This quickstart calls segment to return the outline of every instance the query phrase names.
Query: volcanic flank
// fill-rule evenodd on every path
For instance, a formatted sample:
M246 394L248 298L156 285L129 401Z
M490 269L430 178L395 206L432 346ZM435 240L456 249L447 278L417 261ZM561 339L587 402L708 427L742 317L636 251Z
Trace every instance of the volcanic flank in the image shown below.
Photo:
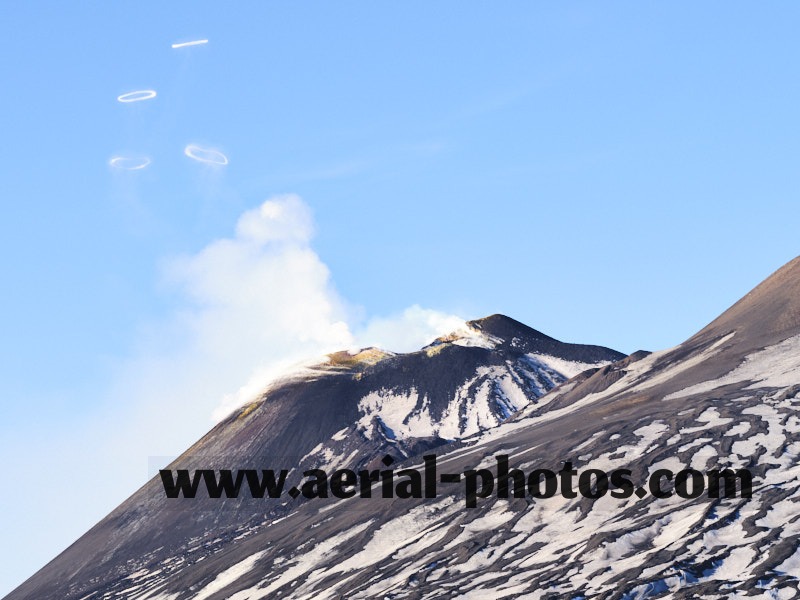
M370 467L388 453L402 466L422 468L421 454L433 455L452 474L484 467L497 475L496 456L507 455L512 466L528 472L536 468L558 470L568 461L576 470L630 469L633 481L642 482L658 469L749 469L753 476L752 498L617 497L481 497L475 508L466 509L463 486L440 487L437 498L383 498L339 500L167 499L160 482L154 479L14 592L8 599L254 600L263 598L649 598L795 597L800 569L800 465L800 258L783 267L704 329L676 348L626 357L604 347L564 344L500 314L485 318L414 353L397 355L374 349L332 355L327 363L271 387L257 401L234 412L180 457L170 468L238 468L283 462L295 482L305 468Z
M204 469L291 468L286 487L296 484L304 470L371 466L387 453L402 459L494 427L575 374L623 358L622 354L604 347L563 343L500 314L476 321L414 353L396 354L371 347L356 353L340 352L329 355L329 361L272 384L260 398L234 412L183 454L169 468ZM156 570L177 573L187 564L206 558L268 526L279 517L297 508L302 501L194 498L190 500L166 498L160 478L153 479L8 598L80 598L92 592L133 599L129 589L131 573Z

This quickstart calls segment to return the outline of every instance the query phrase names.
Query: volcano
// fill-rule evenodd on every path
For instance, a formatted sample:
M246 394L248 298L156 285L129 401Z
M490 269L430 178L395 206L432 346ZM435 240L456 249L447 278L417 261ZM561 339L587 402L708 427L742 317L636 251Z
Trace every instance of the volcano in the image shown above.
M604 347L562 343L501 314L478 320L416 352L401 355L373 348L332 354L327 362L271 385L262 396L231 414L167 468L214 469L278 466L287 470L287 485L297 486L308 469L374 469L381 465L423 471L434 456L439 469L464 474L481 469L499 481L500 456L522 471L571 469L597 473L625 469L643 494L621 498L606 494L540 497L480 493L472 509L464 485L440 485L436 497L307 498L167 498L161 480L156 477L6 598L10 599L253 600L264 598L668 598L796 597L800 565L800 258L788 263L698 333L673 349L624 355ZM665 470L676 473L689 469L701 474L720 468L753 475L750 497L688 497L673 490L660 496L644 483Z

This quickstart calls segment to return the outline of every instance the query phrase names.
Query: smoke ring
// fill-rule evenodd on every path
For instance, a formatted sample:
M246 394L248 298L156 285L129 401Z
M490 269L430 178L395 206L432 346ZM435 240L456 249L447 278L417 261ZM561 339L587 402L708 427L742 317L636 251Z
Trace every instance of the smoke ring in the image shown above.
M208 39L200 39L186 42L174 43L170 46L174 49L182 48L187 47L205 44L208 43Z
M127 103L148 100L156 97L157 93L155 90L139 90L123 94L117 97L118 102Z
M131 171L144 169L152 163L149 157L136 157L114 156L109 161L109 165L112 167Z
M218 165L228 165L228 159L223 153L213 149L201 147L193 144L190 144L185 147L184 152L186 156L202 163Z

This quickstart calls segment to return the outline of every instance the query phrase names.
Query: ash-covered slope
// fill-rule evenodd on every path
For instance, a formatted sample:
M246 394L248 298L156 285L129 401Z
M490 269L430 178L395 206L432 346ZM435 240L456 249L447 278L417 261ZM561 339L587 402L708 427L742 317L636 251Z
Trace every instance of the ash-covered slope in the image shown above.
M570 377L585 370L603 366L622 357L620 353L601 347L562 343L503 315L496 315L468 323L465 329L439 339L418 352L398 355L372 348L355 353L341 352L330 355L328 362L271 385L262 397L234 412L171 464L170 469L291 469L285 488L298 483L304 470L373 467L386 452L400 459L446 445L498 425ZM180 498L166 499L160 478L149 482L58 557L7 597L11 599L144 598L167 577L178 576L188 565L200 564L215 555L242 544L303 503L299 500Z
M490 493L467 510L462 485L440 485L437 498L316 500L295 506L285 518L269 521L212 550L201 560L189 552L132 573L124 580L103 583L91 598L129 598L139 600L255 600L263 598L745 598L796 598L800 565L800 315L800 260L794 260L686 343L664 352L636 354L607 367L580 374L532 403L507 421L457 444L437 447L438 468L451 474L482 467L496 474L496 456L508 454L510 465L529 473L536 468L557 470L568 460L576 470L630 468L632 481L642 485L658 469L681 470L690 466L702 474L715 467L748 468L754 476L752 498L655 498L652 493L617 499L607 493L599 498L499 498ZM37 598L35 578L11 598ZM420 457L409 457L403 464L422 468ZM52 565L39 574L43 582L52 576ZM67 587L47 587L47 594Z

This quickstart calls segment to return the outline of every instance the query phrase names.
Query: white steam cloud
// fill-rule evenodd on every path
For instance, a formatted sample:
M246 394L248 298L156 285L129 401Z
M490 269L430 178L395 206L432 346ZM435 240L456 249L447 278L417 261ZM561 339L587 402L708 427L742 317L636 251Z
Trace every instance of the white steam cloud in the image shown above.
M229 382L237 387L224 394L213 415L217 419L258 394L268 382L303 361L319 362L328 352L373 345L396 351L410 351L428 343L437 336L463 326L463 319L417 306L410 307L398 315L371 319L362 329L353 325L349 316L354 313L333 287L329 270L310 245L314 230L313 218L307 205L298 196L288 195L271 199L240 216L233 237L215 241L196 254L170 261L166 269L167 279L183 291L192 306L181 315L181 325L190 335L188 355L196 357L198 372L204 372L212 362L217 371L238 373L239 379ZM247 378L241 378L243 365L248 369Z

